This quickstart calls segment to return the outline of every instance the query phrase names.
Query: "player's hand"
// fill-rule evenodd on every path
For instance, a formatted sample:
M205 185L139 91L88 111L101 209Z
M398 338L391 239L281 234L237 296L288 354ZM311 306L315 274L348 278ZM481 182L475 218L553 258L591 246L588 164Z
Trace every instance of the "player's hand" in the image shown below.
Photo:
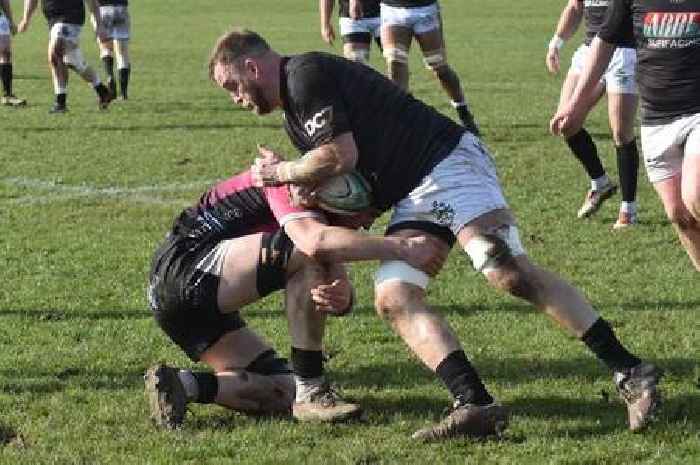
M269 160L273 163L277 163L285 160L285 157L281 154L278 153L266 146L262 144L257 145L258 152L261 158Z
M557 74L560 70L560 59L559 50L555 47L550 47L547 52L546 59L546 64L548 71L552 74Z
M329 23L322 25L321 32L321 34L323 39L327 44L332 46L336 37L335 32L333 26Z
M29 22L26 18L22 18L22 19L18 25L17 26L17 32L22 33L26 31L28 27L29 23Z
M347 314L351 309L352 297L352 286L349 280L345 279L335 279L331 284L321 284L310 290L311 296L317 311L324 312L337 316L341 316Z
M314 187L306 185L298 185L294 184L289 186L290 200L293 206L303 208L318 208L317 200Z
M586 115L577 110L577 107L581 108L581 105L575 106L576 105L567 104L554 115L550 121L550 132L555 135L562 136L567 136L575 134L582 126Z
M357 20L363 18L364 12L362 7L362 3L358 0L350 0L349 5L349 14L350 18Z
M432 277L438 274L448 256L450 249L448 245L439 239L427 236L415 236L407 239L404 255L402 259L412 266L423 271Z
M251 168L251 174L253 185L257 187L276 186L282 184L277 181L277 165L283 160L281 156L270 149L262 145L258 145L259 157L255 158L254 163Z

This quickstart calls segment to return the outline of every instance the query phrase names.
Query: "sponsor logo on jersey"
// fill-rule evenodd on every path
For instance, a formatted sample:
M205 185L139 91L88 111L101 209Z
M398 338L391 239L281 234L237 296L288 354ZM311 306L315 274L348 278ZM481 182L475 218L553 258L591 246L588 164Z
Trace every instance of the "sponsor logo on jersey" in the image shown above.
M645 15L643 30L644 36L647 40L647 48L659 49L666 48L678 49L696 46L700 46L700 12L650 12Z
M331 106L328 106L316 113L308 120L304 124L304 128L309 137L314 137L314 135L330 128L330 124L333 116L333 110Z
M588 8L593 7L608 7L609 1L610 0L585 0L584 3L584 7Z
M444 202L433 201L431 212L435 218L437 223L443 226L450 226L454 220L455 214L454 208L450 205Z

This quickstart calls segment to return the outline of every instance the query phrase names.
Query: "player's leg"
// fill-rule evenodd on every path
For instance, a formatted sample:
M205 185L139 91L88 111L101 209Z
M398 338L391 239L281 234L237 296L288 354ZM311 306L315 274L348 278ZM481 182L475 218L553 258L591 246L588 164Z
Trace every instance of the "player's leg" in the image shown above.
M634 132L638 100L635 76L636 53L633 49L625 48L618 48L605 75L608 104L608 114L613 139L616 149L616 154L622 200L617 221L612 228L621 229L636 224L637 220L637 209L636 196L639 162L639 155Z
M686 207L697 223L700 223L700 115L696 115L695 120L688 132L684 149L684 158L682 170L682 198Z
M120 97L124 100L128 100L128 89L131 71L131 63L129 53L129 42L131 29L130 18L127 6L115 7L114 28L114 50L119 77Z
M383 51L382 52L387 64L387 73L389 78L397 85L408 92L409 77L408 60L410 47L413 36L413 31L412 26L409 20L406 16L406 8L391 7L381 2L381 29L380 34Z
M0 13L0 83L2 86L2 96L0 96L0 103L4 105L16 107L26 105L26 100L16 97L13 93L12 83L13 79L12 53L11 34L9 22L6 17Z
M368 29L361 20L356 20L342 16L339 20L339 28L343 43L343 51L344 57L350 60L359 62L369 66L369 51L371 39L371 34Z
M693 265L697 271L700 271L700 221L693 215L684 202L682 192L682 183L681 174L677 174L672 177L653 183L655 189L661 200L668 218L671 222L677 234Z
M584 168L590 179L590 189L587 193L583 204L576 215L580 218L589 217L599 209L603 202L612 196L615 192L617 187L613 184L606 173L598 154L597 148L591 136L586 129L582 127L574 133L564 134L566 142L571 151ZM588 50L585 46L581 46L574 54L571 66L564 81L560 95L559 108L563 107L570 99L576 87ZM604 93L605 89L602 82L596 86L596 96L593 105L599 100ZM587 114L592 107L587 109Z
M99 6L99 13L103 27L106 32L106 37L97 37L96 39L100 55L104 70L107 76L107 86L113 97L116 96L116 83L114 73L114 55L113 32L114 6ZM96 30L96 24L93 16L91 16L91 22Z
M452 105L456 110L464 127L479 136L479 129L465 99L459 78L453 69L448 63L441 19L436 3L434 7L435 12L427 12L424 18L414 26L415 34L423 55L425 66L433 72L450 99Z
M56 24L51 30L48 48L48 61L51 71L55 97L55 101L50 111L52 113L64 113L67 109L67 95L68 69L64 63L63 58L66 40L58 36Z

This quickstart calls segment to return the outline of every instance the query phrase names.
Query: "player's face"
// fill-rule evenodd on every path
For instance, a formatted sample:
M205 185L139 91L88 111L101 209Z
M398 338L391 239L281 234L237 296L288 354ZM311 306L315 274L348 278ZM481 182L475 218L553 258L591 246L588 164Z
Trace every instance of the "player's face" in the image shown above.
M262 86L248 77L244 69L242 72L237 66L231 65L217 64L215 69L214 76L217 83L223 88L228 91L232 101L236 104L254 112L259 115L269 114L273 109L272 106L264 94Z

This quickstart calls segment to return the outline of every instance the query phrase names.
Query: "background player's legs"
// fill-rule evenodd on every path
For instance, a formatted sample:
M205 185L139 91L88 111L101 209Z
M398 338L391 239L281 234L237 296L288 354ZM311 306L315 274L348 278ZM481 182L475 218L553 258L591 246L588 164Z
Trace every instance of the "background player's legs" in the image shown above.
M370 33L363 32L361 33L351 33L343 36L343 51L344 57L350 60L359 62L369 66L369 58L371 38Z
M441 20L438 28L420 33L416 33L416 38L423 53L425 66L432 71L451 100L452 105L457 111L461 121L465 128L478 135L479 132L473 116L469 109L464 96L459 78L452 68L448 64Z
M591 137L584 127L573 133L565 135L567 144L574 155L585 169L591 181L591 187L587 194L583 204L576 215L580 218L588 217L597 211L603 202L613 195L616 189L606 173L599 158L596 146ZM563 107L570 99L576 87L579 78L578 74L569 72L563 84L559 102L559 108ZM600 82L596 89L596 104L604 92L604 86ZM592 107L587 109L588 114Z
M64 63L63 58L65 51L65 40L58 38L51 38L48 47L48 60L52 76L55 98L55 102L50 112L57 113L65 112L67 108L66 104L67 96L68 70Z
M696 270L700 271L700 219L695 217L684 201L681 174L655 183L654 187L662 202L667 216L673 225L681 242ZM684 161L682 176L686 176L685 168L687 162L689 167L688 176L692 176L693 169L698 176L698 157L696 156L694 161ZM692 190L689 186L686 196L690 197ZM697 184L697 177L694 182L689 180L688 184Z
M128 39L117 39L114 43L114 49L119 77L120 96L124 100L128 100L128 87L131 70L131 66L129 54L129 43Z
M387 63L388 77L397 85L408 92L409 77L408 58L413 32L409 27L382 25L381 30L381 41L383 48L383 54Z
M97 41L100 52L100 56L107 78L107 86L112 96L116 96L116 82L114 74L114 49L113 40L110 38L103 40L98 37Z
M697 223L700 223L700 125L697 125L689 134L686 140L684 151L684 157L682 171L682 198L684 203L689 211L693 216Z
M638 99L636 94L608 92L608 111L611 130L616 152L622 199L618 218L613 228L620 229L635 224L637 207L636 202L636 197L639 163L639 155L634 133L634 128Z
M15 97L12 90L13 72L11 46L11 36L8 34L0 34L0 83L2 86L2 97L0 97L0 104L11 106L21 106L26 104L26 100Z

